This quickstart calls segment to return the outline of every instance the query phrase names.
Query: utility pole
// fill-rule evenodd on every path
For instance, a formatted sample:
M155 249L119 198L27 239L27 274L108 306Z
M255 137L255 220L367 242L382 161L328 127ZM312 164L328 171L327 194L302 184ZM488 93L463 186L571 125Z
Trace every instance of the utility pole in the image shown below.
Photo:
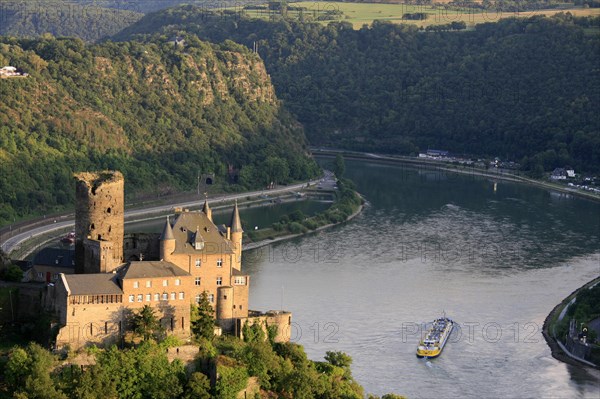
M197 180L197 195L200 196L200 171L198 171Z

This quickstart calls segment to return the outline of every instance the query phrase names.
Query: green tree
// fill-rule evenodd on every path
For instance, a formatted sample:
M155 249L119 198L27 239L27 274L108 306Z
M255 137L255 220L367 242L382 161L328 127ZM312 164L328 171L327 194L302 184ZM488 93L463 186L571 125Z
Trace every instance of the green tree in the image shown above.
M56 361L53 355L35 343L30 343L25 349L17 348L11 352L8 362L5 367L5 377L10 390L15 398L24 399L66 399L67 397L64 393L57 389L51 375L55 365Z
M325 356L325 360L334 366L340 367L345 369L349 369L351 365L352 361L351 357L343 352L335 351L327 351Z
M113 375L110 369L96 365L94 365L83 371L77 366L71 366L67 369L62 369L62 375L63 379L69 378L64 382L69 392L71 397L81 399L93 399L116 398L118 395L113 379Z
M22 280L23 276L23 272L20 267L19 267L15 265L11 264L7 266L0 272L0 277L6 281L19 282Z
M204 338L210 340L214 337L214 323L215 323L213 307L208 299L208 295L205 290L201 295L199 303L195 306L192 306L191 328L194 335L198 338Z
M334 162L333 169L334 172L337 178L340 179L342 178L345 172L345 162L343 157L342 154L337 154Z
M208 377L204 374L199 372L195 372L190 375L185 389L184 398L189 399L211 399L210 388L210 381Z
M131 318L131 323L134 333L142 337L145 342L152 337L157 338L164 332L164 328L160 324L160 322L156 316L153 308L148 305L144 305L144 307L137 312L134 312Z
M238 393L246 386L248 379L247 369L242 364L231 362L231 364L217 366L217 371L219 375L215 388L216 394L216 398L221 399L235 399Z

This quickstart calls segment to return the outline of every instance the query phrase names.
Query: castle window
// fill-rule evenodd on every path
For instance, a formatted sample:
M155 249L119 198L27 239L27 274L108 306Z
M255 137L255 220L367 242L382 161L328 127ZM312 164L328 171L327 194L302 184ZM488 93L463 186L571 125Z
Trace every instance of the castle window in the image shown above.
M159 301L160 299L160 294L156 293L154 295L154 301Z
M170 296L171 301L172 300L175 300L176 298L176 293L174 292L172 292Z
M162 296L162 300L168 300L168 295L167 293L163 293Z
M175 281L175 285L177 286L181 285L181 281L180 279L176 279Z
M138 281L134 281L133 286L133 288L139 288L139 283Z
M151 294L146 294L146 302L150 302L151 300Z
M152 281L148 280L147 282L146 280L146 287L148 288L152 287Z
M179 299L182 300L186 297L185 296L184 292L179 292Z
M142 294L138 294L137 298L137 302L142 302L143 300L143 296Z
M129 302L134 302L135 298L135 296L133 295L129 295Z
M208 299L210 303L214 303L214 294L208 294Z
M216 284L219 286L223 285L222 284L222 277L217 277L216 280Z
M195 262L195 266L197 267L201 267L201 259L196 259Z
M218 259L217 262L217 267L222 267L223 262L222 259Z
M234 278L234 284L237 285L244 285L246 284L246 280L244 276L238 276Z
M198 293L195 297L195 301L196 303L200 303L201 299L201 295L199 294Z
M196 277L195 280L195 285L197 286L201 285L201 279L200 277Z
M163 280L163 284L161 285L165 286L168 286L168 280Z

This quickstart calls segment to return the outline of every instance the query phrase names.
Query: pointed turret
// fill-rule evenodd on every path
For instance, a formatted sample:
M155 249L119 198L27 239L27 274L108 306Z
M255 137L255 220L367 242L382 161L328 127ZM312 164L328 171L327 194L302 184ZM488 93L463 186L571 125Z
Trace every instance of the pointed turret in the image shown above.
M197 250L200 250L204 248L204 240L200 233L200 229L197 225L196 229L192 243L193 247Z
M175 243L176 243L171 224L168 216L160 238L160 258L163 260L167 260L168 257L174 252L175 248Z
M172 227L170 223L169 217L167 215L167 219L160 238L162 241L167 240L173 240L175 239L173 233Z
M241 272L242 241L243 231L239 214L238 204L236 200L228 229L228 239L231 241L233 250L235 255L234 256L233 267Z
M239 233L243 232L243 231L239 215L239 211L237 202L236 200L235 204L230 221L229 227L231 228L231 232L234 233Z
M211 222L213 221L212 218L212 210L209 205L207 196L205 199L205 201L202 210L203 213L206 214L206 215Z

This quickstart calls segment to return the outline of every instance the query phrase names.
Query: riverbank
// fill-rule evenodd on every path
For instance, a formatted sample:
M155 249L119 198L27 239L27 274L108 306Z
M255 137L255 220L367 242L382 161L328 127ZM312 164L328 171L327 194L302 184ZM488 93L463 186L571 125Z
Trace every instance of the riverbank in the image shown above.
M327 224L316 228L316 229L301 233L284 235L272 238L273 239L266 239L255 242L249 243L243 246L243 250L248 250L260 248L271 244L292 239L298 237L310 235L329 228L342 224L346 223L353 219L361 213L366 205L363 197L358 193L357 193L363 201L359 207L349 216L344 220L340 222Z
M592 366L589 362L581 362L575 357L569 354L555 337L555 333L554 330L556 325L560 320L567 308L573 301L580 292L584 289L588 289L596 284L600 283L600 276L591 281L574 291L560 303L554 307L544 321L542 332L543 336L551 350L551 353L554 358L568 364L585 369L600 370L600 367L596 366Z
M482 177L531 185L600 202L600 195L595 194L539 180L533 179L498 169L492 169L492 172L474 167L463 165L453 165L443 162L430 159L402 156L391 156L387 155L340 150L329 150L313 149L313 156L317 157L332 158L341 153L346 160L355 160L366 161L384 164L397 165L405 165L435 170Z

